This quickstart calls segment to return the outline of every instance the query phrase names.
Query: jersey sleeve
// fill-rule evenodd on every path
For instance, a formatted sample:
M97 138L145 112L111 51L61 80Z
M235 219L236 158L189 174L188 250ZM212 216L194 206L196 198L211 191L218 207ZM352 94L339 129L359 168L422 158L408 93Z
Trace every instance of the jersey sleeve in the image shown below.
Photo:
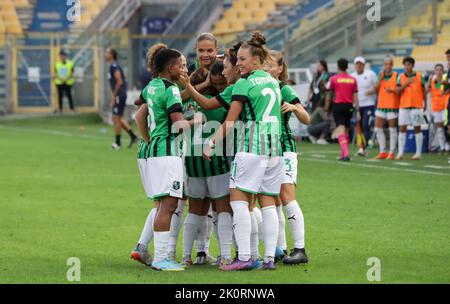
M177 86L173 85L166 89L164 96L164 98L166 105L166 110L168 114L171 114L177 112L182 112L182 103L181 94L179 89Z
M233 90L234 86L227 86L224 91L217 95L216 98L222 106L224 108L227 110L231 107L230 106L233 94Z
M232 101L239 101L243 103L247 102L249 100L248 96L251 85L249 81L246 79L240 79L235 85L232 92Z
M326 85L326 90L331 91L335 90L334 89L334 77L331 77Z
M300 103L300 100L296 92L291 86L287 85L284 85L281 91L282 96L282 100L283 102L287 102L291 104L296 104Z

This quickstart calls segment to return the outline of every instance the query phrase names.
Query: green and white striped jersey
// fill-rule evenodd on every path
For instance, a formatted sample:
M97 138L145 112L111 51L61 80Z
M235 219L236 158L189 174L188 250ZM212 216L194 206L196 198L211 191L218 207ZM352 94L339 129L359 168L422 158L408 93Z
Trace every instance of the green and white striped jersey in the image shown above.
M203 113L206 119L206 124L197 126L191 130L191 136L188 145L189 152L185 157L186 174L191 177L205 177L221 175L229 172L230 167L228 159L224 153L222 156L214 155L212 156L210 161L203 159L202 154L203 148L203 144L209 137L213 135L216 129L205 129L208 123L215 122L215 127L218 128L222 124L225 119L228 111L222 107L214 110L204 110L197 105L192 107L198 112ZM211 98L211 96L204 95L208 98Z
M137 158L140 159L146 159L147 157L148 150L148 146L146 142L142 139L141 139L139 143L138 148Z
M281 115L281 124L282 130L281 143L283 152L296 152L296 144L294 135L289 125L290 120L292 112L288 112ZM286 102L294 105L300 103L299 97L295 91L292 87L283 82L280 82L280 86L282 99L282 102Z
M175 141L176 134L171 131L172 123L170 114L177 112L182 112L182 104L181 95L179 89L176 85L165 79L159 77L152 80L145 88L142 93L143 98L146 100L148 108L148 117L150 141L148 151L148 157L175 156L181 156L181 142Z
M252 71L247 77L241 79L235 84L232 95L232 102L243 102L243 109L241 113L241 120L244 126L238 129L237 148L237 152L245 152L259 155L282 156L281 141L281 90L278 82L266 72L261 70Z

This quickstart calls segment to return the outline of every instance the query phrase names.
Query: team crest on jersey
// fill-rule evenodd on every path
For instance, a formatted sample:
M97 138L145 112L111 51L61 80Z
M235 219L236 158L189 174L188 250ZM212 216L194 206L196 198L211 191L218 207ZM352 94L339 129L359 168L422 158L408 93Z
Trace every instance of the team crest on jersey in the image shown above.
M181 98L180 92L178 88L174 87L173 86L172 91L173 95L178 98Z
M178 181L174 181L172 187L174 190L179 190L181 185L182 184Z

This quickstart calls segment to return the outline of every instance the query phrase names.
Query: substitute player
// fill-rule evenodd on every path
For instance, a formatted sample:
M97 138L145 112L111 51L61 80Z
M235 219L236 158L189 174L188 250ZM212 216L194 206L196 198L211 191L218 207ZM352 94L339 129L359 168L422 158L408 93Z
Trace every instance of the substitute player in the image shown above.
M338 74L331 77L327 87L328 93L326 101L325 110L328 114L329 113L333 92L335 97L332 104L332 110L335 122L337 126L335 133L337 138L338 138L341 149L341 156L339 160L345 162L350 161L348 144L349 146L349 128L354 111L356 111L356 118L358 123L360 120L360 111L359 107L357 83L356 79L347 73L348 65L348 61L342 58L338 60Z
M405 72L399 75L397 83L397 92L400 96L399 115L399 121L400 131L398 145L398 154L395 160L402 160L403 158L407 135L407 128L410 124L414 127L416 147L416 151L411 160L420 160L422 151L423 139L423 135L421 129L421 125L423 121L423 110L426 109L426 83L422 73L414 71L415 59L411 57L404 57L403 62Z
M375 130L379 145L379 153L375 159L385 159L394 160L396 156L394 155L397 144L398 134L397 130L398 122L399 103L400 99L397 93L397 83L398 73L393 70L394 62L392 57L389 56L384 59L383 69L378 76L377 82L378 100L375 125ZM390 148L389 155L386 151L386 139L384 131L384 125L386 121L388 122L390 139L389 150Z
M175 139L175 134L172 129L180 130L190 128L194 122L188 122L183 118L181 96L179 89L174 83L183 73L181 53L172 49L162 48L153 54L155 58L151 59L159 76L152 80L142 93L143 97L148 105L150 138L146 175L153 175L147 179L149 196L153 199L159 201L160 205L154 221L154 259L151 265L154 269L166 271L183 271L184 269L181 265L168 258L168 246L170 235L170 226L172 216L177 207L178 199L183 198L183 167L180 144ZM158 178L153 178L156 173ZM172 125L176 123L176 128Z
M431 95L431 107L433 120L437 129L437 133L439 144L440 153L445 150L445 133L444 129L445 113L450 94L446 92L443 84L444 80L444 66L441 64L436 64L434 71L434 75L429 78L428 85L428 90Z
M305 249L304 217L296 198L297 171L298 163L296 145L294 135L289 125L292 112L300 122L304 124L309 124L310 120L309 115L303 107L297 94L293 88L286 84L288 76L287 71L288 69L282 53L277 51L270 51L273 63L269 64L268 71L272 76L279 81L281 91L282 101L281 130L282 128L281 144L283 153L285 169L285 174L282 183L280 197L282 205L276 207L280 224L285 220L282 210L283 205L287 214L293 240L294 240L294 247L288 256L283 259L283 263L288 264L299 264L308 262L308 258ZM286 250L286 242L285 231L280 231L278 235L282 234L280 245L280 235L278 239L279 246L282 245L281 249ZM285 230L284 226L279 225L279 230Z
M112 96L111 103L112 111L115 136L115 141L112 145L113 150L119 150L121 147L121 132L122 128L130 135L130 143L128 148L131 148L133 144L137 143L138 139L128 122L122 117L125 109L127 96L127 85L124 73L122 68L117 61L118 57L118 52L114 49L108 48L105 52L105 58L106 62L110 63L110 67L108 75L109 80L112 92Z
M242 78L238 80L233 89L231 106L225 121L213 136L204 150L204 157L210 160L216 145L221 142L235 128L237 118L241 115L242 127L238 129L237 152L231 167L230 188L230 202L233 212L233 223L235 236L239 251L238 259L228 265L224 265L222 269L226 271L251 269L253 265L250 248L251 222L249 207L253 195L257 194L261 208L263 218L265 251L263 269L275 269L274 258L278 235L278 218L275 205L276 198L279 194L284 170L280 139L281 133L281 92L277 81L262 69L270 55L266 47L265 37L260 32L254 32L250 40L239 48L237 65Z

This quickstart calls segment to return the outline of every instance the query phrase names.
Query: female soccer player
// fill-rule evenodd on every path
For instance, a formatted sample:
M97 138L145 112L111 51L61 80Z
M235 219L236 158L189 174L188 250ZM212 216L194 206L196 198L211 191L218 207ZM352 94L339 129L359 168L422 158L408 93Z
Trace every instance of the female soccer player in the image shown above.
M119 150L121 147L121 132L122 128L130 135L130 143L128 147L129 149L133 144L138 142L138 139L128 122L121 116L123 116L126 104L127 92L127 85L123 71L117 60L119 55L115 49L108 48L105 52L105 60L110 63L110 67L108 75L109 80L112 92L112 98L111 103L115 136L115 141L112 145L113 150Z
M308 258L305 251L304 232L304 218L302 212L296 199L297 169L297 159L296 144L293 133L289 125L289 121L292 113L294 113L299 121L304 124L309 124L310 119L308 114L301 104L297 94L293 88L286 84L287 78L287 65L281 52L275 51L270 52L272 60L268 65L268 72L279 82L283 104L282 105L281 125L282 131L281 142L285 167L285 173L281 188L280 198L282 205L277 203L277 211L280 225L279 230L278 244L282 250L286 250L286 245L285 228L283 224L285 220L282 210L283 205L287 213L293 239L294 239L294 248L291 252L289 257L285 257L282 261L286 264L293 264L308 263Z
M149 196L147 189L148 182L147 180L150 176L146 174L146 167L148 152L148 143L150 140L148 127L148 108L145 100L142 94L141 94L139 99L135 101L135 105L140 106L140 107L136 114L135 120L140 133L142 137L138 151L138 162L140 175L148 198ZM135 248L131 253L131 258L146 265L150 265L152 261L151 257L148 252L148 245L153 237L153 225L155 216L159 205L159 201L155 201L155 206L150 212L147 218L139 240ZM178 207L172 216L168 252L169 259L175 260L176 252L176 246L180 229L183 210L185 201L181 199L178 202ZM157 77L158 73L155 69L153 59L154 61L154 54L159 50L168 48L165 44L158 43L150 48L147 54L147 64L149 67L153 76ZM187 63L186 58L182 55L182 63L183 71L187 74Z
M208 72L213 63L216 61L216 57L218 52L217 39L212 33L207 33L207 32L199 35L196 40L196 49L195 47L196 55L196 62L188 67L189 75L190 75L199 68L204 69Z
M176 123L176 129L180 130L189 128L193 125L193 121L188 122L183 118L182 111L181 94L174 82L178 80L183 73L181 53L176 50L165 48L161 48L153 54L151 61L159 76L151 81L142 94L148 105L150 137L149 149L146 174L158 174L158 178L147 178L149 195L153 199L161 201L154 222L154 259L151 266L155 269L166 271L183 271L184 269L181 265L168 258L168 246L170 235L170 226L173 213L176 209L178 200L183 197L183 166L181 156L180 146L175 139L175 134L171 131Z
M203 142L209 135L207 128L213 123L217 123L217 128L225 120L226 112L223 108L212 110L198 110L204 115L206 126L198 125L194 127L190 138L189 153L185 158L185 164L187 176L187 195L189 198L189 213L186 219L183 237L183 264L189 265L192 264L191 256L194 239L197 235L197 232L203 224L207 223L207 216L212 200L218 206L227 205L229 200L229 190L228 186L229 174L229 164L226 156L214 156L211 162L204 160L201 155L202 154ZM206 250L208 233L208 229L205 227L197 239L197 255L196 264L206 264ZM221 62L216 62L211 68L211 76L220 83L226 80L219 80L217 76L221 76ZM193 85L199 84L205 80L195 71L190 78ZM216 95L218 91L214 86L210 86L207 91L201 91L207 96ZM191 84L186 83L187 88L191 87ZM223 86L218 88L223 90Z
M237 60L237 53L242 44L243 43L239 43L227 51L223 63L223 75L226 79L228 85L220 94L215 97L209 98L199 93L198 91L210 86L211 82L211 76L208 76L207 81L195 86L186 81L186 89L194 100L205 110L211 110L221 108L225 109L227 112L230 108L231 100L234 85L240 77L240 74L236 66ZM221 267L232 262L231 253L232 235L233 237L232 224L232 210L228 200L223 201L215 204L216 210L218 214L218 220L217 227L219 238L219 244L221 260L220 263ZM228 180L226 184L228 188Z
M423 134L421 130L421 125L423 121L423 110L426 109L426 83L422 73L414 71L415 59L411 57L405 57L403 61L405 72L399 75L397 83L397 94L400 95L399 114L399 126L400 131L398 143L398 154L395 160L402 160L407 137L407 128L410 124L414 127L416 147L416 151L411 160L420 160L422 151L423 141Z
M431 107L433 119L437 129L437 134L439 142L439 146L440 152L445 151L445 133L444 129L445 111L450 95L449 93L444 91L444 85L441 84L444 82L444 66L441 64L437 64L435 67L435 72L433 76L429 78L428 86L428 90L431 94Z
M379 155L374 159L385 159L394 160L395 158L394 154L397 145L398 131L397 133L399 104L399 97L397 94L397 83L398 73L393 70L394 62L392 57L386 57L384 61L383 69L379 74L377 82L378 100L375 125L375 130L379 144ZM388 121L390 137L390 147L389 155L386 151L386 140L383 128L386 121Z
M239 116L241 117L243 127L238 130L238 149L232 165L230 176L230 202L233 212L233 223L236 241L239 249L238 259L228 265L224 265L223 271L252 269L253 264L250 247L251 221L249 206L253 195L257 193L263 217L265 252L263 269L275 269L274 259L278 233L278 220L275 204L276 197L279 195L284 171L280 139L281 133L281 94L278 82L266 72L262 68L269 55L264 36L259 32L254 32L250 40L241 46L238 52L238 59L237 64L242 78L235 84L232 94L232 102L226 120L212 137L204 151L204 157L209 160L216 145L221 142L232 131Z

